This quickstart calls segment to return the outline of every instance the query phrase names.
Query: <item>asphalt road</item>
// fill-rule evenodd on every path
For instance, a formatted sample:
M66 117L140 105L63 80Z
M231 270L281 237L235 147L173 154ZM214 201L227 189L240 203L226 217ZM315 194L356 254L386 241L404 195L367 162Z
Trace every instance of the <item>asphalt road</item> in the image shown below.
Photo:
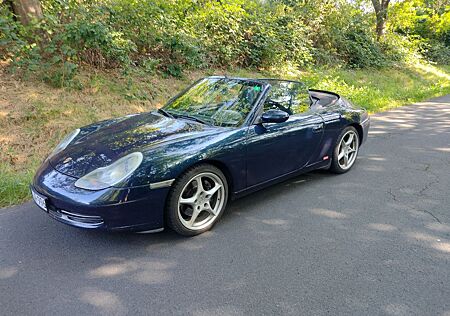
M227 213L213 231L189 240L168 232L153 235L111 234L72 228L52 220L31 203L7 209L0 210L0 315L89 315L93 314L260 315L450 315L450 96L373 116L370 137L362 148L357 163L349 173L337 176L320 171L295 178L232 203Z

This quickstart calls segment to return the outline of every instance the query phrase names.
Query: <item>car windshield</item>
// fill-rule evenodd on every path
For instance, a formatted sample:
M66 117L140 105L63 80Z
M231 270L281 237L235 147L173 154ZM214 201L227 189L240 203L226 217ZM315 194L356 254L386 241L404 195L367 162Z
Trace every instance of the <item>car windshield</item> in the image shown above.
M195 120L209 125L237 127L242 125L262 90L262 84L257 82L228 78L204 78L185 92L168 103L163 109L164 112L177 118L178 117Z

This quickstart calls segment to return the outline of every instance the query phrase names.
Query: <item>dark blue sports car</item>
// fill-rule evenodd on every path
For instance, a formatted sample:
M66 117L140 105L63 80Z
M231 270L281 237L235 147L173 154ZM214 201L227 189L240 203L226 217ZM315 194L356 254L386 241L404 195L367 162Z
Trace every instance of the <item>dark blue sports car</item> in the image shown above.
M369 127L369 117L366 111L355 107L348 101L333 92L308 89L300 82L271 79L250 79L215 76L202 79L172 99L162 108L156 111L103 121L73 131L58 145L38 170L31 186L32 195L36 204L56 220L76 227L115 230L128 230L146 232L161 231L166 225L182 235L192 236L209 230L223 214L228 200L314 169L329 169L337 174L347 172L354 165L360 145L366 140Z

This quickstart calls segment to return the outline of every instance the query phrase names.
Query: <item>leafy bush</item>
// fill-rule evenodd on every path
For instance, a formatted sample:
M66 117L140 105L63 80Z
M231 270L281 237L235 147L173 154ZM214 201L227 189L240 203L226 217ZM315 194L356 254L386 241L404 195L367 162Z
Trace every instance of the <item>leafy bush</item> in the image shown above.
M421 38L416 36L408 36L400 35L396 33L387 33L381 42L380 45L384 55L388 61L395 62L414 62L421 58L419 47L420 47Z
M420 49L420 53L428 60L434 62L438 64L450 64L450 47L445 45L441 42L434 40L425 40L421 42Z
M5 6L0 6L0 56L3 56L3 58L9 58L19 53L22 48L28 44L22 39L23 30L23 26L19 23L14 20L13 15L9 9Z
M344 37L339 48L342 55L350 67L356 68L373 67L381 67L386 65L386 58L383 54L379 46L372 37L363 30L356 27L348 29L344 34Z
M408 50L409 55L419 55L423 58L428 61L445 64L450 63L450 8L445 6L445 2L438 2L422 0L396 2L391 9L389 28L391 32L390 37L392 37L396 34L401 34L402 36L397 36L396 43L400 50Z
M16 21L4 2L0 2L0 52L4 59L10 59L14 69L26 72L40 73L44 79L57 86L65 85L72 81L81 64L99 68L117 68L126 70L130 66L143 68L146 72L159 71L171 76L181 77L184 69L233 66L250 67L269 67L287 64L304 68L314 64L338 64L352 68L380 67L414 58L419 54L433 62L448 63L448 52L450 45L450 12L428 8L424 0L407 1L394 3L390 11L391 21L388 26L388 33L379 43L374 36L374 14L362 9L359 1L339 0L335 1L321 0L307 1L291 0L122 0L41 0L45 17L24 27Z

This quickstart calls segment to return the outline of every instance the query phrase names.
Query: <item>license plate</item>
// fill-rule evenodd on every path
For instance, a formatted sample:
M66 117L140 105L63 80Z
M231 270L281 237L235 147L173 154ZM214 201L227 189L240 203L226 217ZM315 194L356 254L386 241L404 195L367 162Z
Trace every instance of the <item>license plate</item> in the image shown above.
M33 199L37 205L45 211L47 212L46 198L37 193L32 190L31 191Z

